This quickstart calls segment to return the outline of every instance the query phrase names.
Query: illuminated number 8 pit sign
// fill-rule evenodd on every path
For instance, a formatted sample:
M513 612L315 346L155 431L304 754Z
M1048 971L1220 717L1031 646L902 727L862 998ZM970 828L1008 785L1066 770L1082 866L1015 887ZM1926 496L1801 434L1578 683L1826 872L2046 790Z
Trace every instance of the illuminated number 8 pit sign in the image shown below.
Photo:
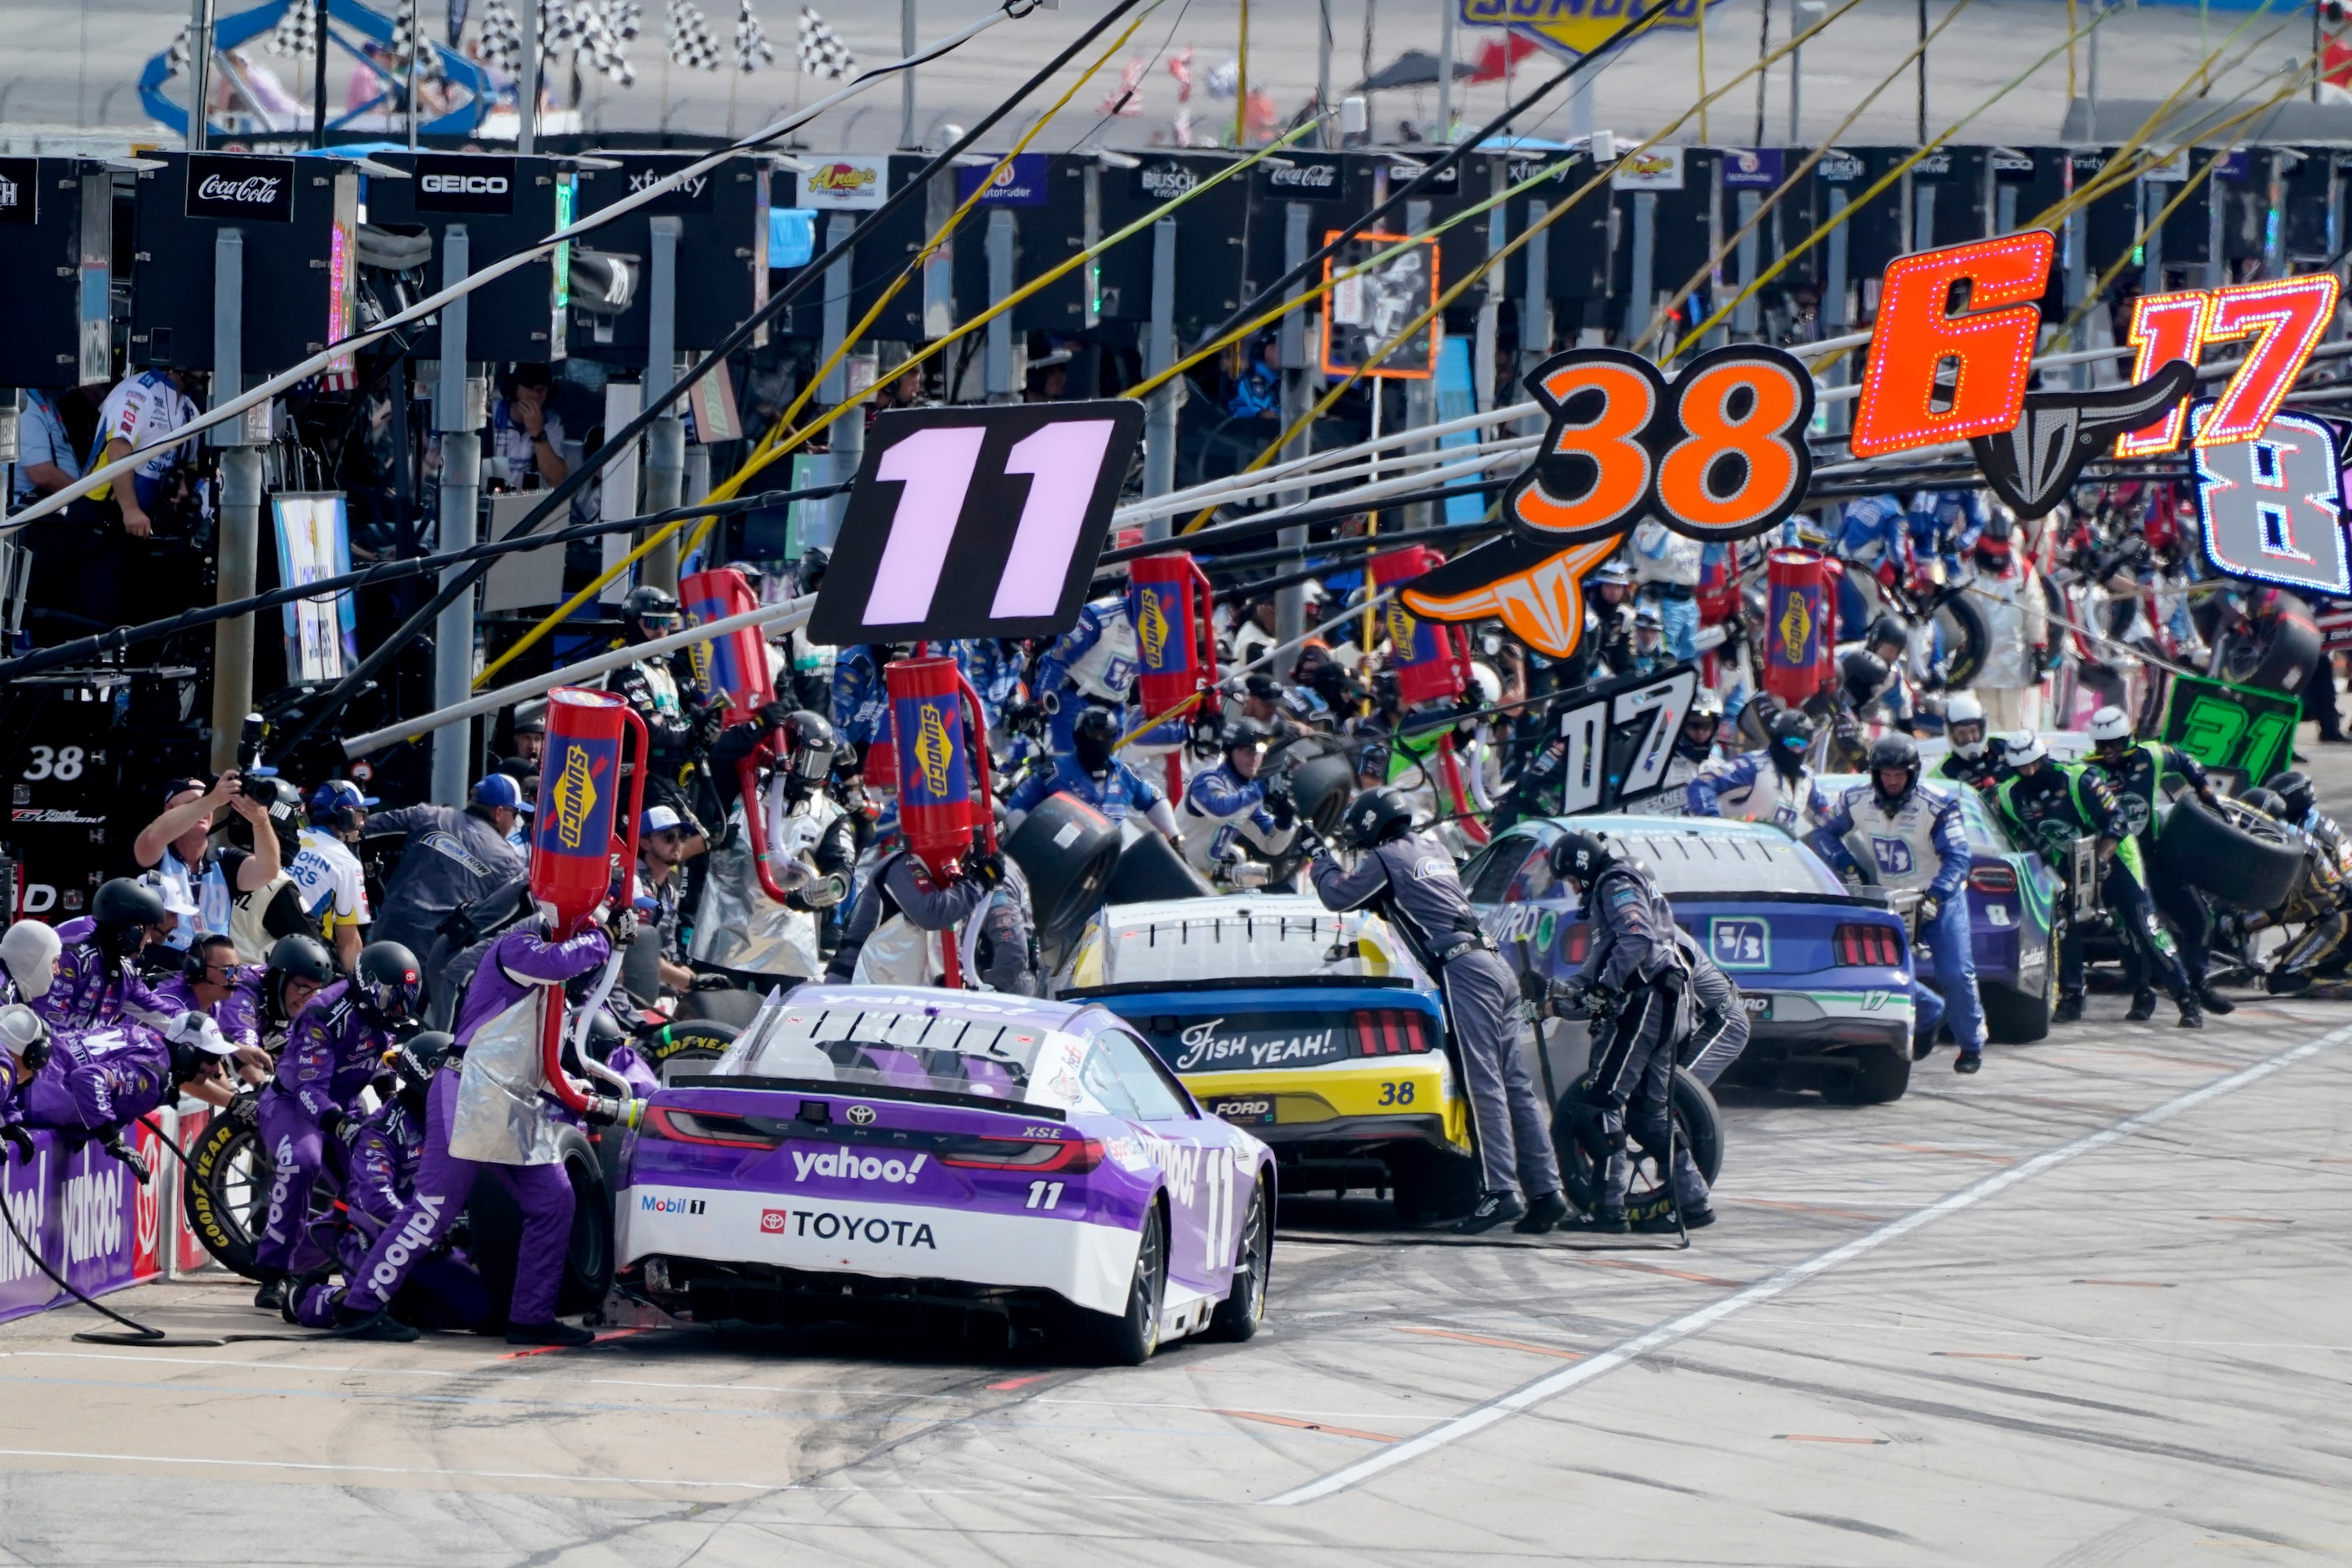
M2318 593L2341 595L2352 590L2352 573L2341 524L2344 512L2343 476L2333 430L2322 422L2294 415L2274 416L2259 437L2221 445L2192 444L2200 513L2207 552L2215 567L2225 574ZM2189 411L2192 441L2216 418L2217 403L2201 401Z

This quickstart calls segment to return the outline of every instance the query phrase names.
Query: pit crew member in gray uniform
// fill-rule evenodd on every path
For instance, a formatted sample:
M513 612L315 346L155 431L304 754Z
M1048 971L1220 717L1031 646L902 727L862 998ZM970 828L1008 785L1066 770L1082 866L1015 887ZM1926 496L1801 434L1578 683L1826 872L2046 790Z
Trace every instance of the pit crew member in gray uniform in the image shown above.
M1451 856L1435 837L1413 832L1411 807L1402 792L1384 786L1360 793L1349 806L1340 831L1360 853L1351 869L1326 850L1315 858L1309 873L1325 908L1344 911L1373 904L1412 945L1429 970L1440 979L1478 1135L1486 1191L1458 1230L1477 1234L1510 1220L1522 1234L1550 1230L1568 1212L1547 1118L1518 1045L1518 987L1472 910Z
M1563 835L1551 850L1552 869L1582 896L1592 935L1590 953L1573 985L1591 1007L1594 997L1607 997L1614 1018L1583 1091L1599 1114L1611 1148L1595 1213L1569 1224L1578 1228L1616 1235L1630 1230L1623 1206L1631 1174L1627 1134L1661 1160L1671 1140L1671 1085L1691 976L1671 909L1640 861L1622 856L1601 837L1580 831ZM1713 1223L1707 1186L1685 1146L1675 1145L1670 1175L1683 1226L1693 1229Z
M1937 1022L1948 1024L1960 1050L1954 1070L1966 1075L1979 1071L1987 1032L1976 978L1967 886L1972 860L1958 799L1952 793L1922 784L1919 749L1907 735L1887 735L1874 742L1867 759L1871 784L1853 788L1804 841L1833 869L1861 878L1857 848L1867 848L1876 885L1895 889L1920 891L1916 932L1931 949L1936 982L1933 992L1916 979L1912 986L1917 1016L1914 1057L1924 1057L1932 1047Z
M401 860L386 880L383 901L371 933L373 940L396 942L416 953L429 952L440 925L458 908L480 900L520 879L527 871L527 854L515 848L508 837L520 816L534 811L514 778L494 772L476 783L465 808L423 803L370 816L372 830L407 836Z
M938 984L941 948L929 938L938 932L940 943L959 941L959 928L987 902L992 890L1005 880L1008 863L1002 855L975 849L961 861L961 874L941 884L913 853L902 847L888 854L863 889L826 971L828 983Z

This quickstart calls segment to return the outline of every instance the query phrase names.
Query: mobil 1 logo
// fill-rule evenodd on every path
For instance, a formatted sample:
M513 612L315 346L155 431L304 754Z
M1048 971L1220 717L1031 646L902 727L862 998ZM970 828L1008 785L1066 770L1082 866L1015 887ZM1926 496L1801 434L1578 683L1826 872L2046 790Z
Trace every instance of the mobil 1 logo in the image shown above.
M513 158L477 155L419 154L415 172L415 206L417 211L482 216L506 216L513 215L517 162Z
M875 420L809 628L811 638L835 645L1058 635L1076 624L1140 432L1144 409L1135 399L886 411Z

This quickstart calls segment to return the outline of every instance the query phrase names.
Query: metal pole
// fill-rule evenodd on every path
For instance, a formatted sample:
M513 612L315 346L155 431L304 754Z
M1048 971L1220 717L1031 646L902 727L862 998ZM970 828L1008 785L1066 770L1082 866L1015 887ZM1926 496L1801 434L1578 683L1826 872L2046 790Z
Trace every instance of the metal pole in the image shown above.
M821 310L821 354L830 360L841 350L848 329L851 278L856 251L847 242L857 224L851 214L835 214L827 219L826 248L837 250L836 258L827 268ZM845 512L846 496L822 502L803 504L803 517L811 521L823 516L822 539L813 530L807 542L830 550ZM843 354L820 384L816 402L832 407L848 400L847 354ZM845 417L832 424L828 446L827 470L829 478L849 478L842 469L844 438L855 425L862 436L862 421Z
M1788 142L1790 146L1801 146L1802 78L1801 66L1802 46L1791 47L1790 55L1790 73ZM1792 38L1802 33L1806 25L1801 0L1790 0L1790 30Z
M1012 310L1003 310L988 322L985 347L985 393L988 403L1009 404L1020 401L1020 374L1016 367ZM990 306L1000 305L1013 291L1017 233L1015 213L1000 206L991 211L984 237Z
M535 153L536 117L539 99L541 69L540 50L541 28L540 0L520 0L522 26L523 61L518 89L519 118L517 153L527 155Z
M214 442L223 447L216 604L225 605L253 596L257 586L261 471L259 453L247 447L247 420L217 426ZM219 622L215 630L210 761L215 772L235 765L243 721L252 706L254 617L250 613ZM241 392L243 232L233 226L215 232L214 313L215 400L224 402Z
M2088 121L2084 133L2087 139L2095 140L2099 134L2098 113L2101 93L2100 52L2103 27L2097 25L2098 18L2104 16L2106 6L2103 3L2094 5L2094 26L2089 29L2087 37L2086 89L2089 107Z
M1766 144L1766 125L1771 5L1769 0L1759 0L1759 32L1756 97L1754 145L1760 148Z
M442 442L437 544L444 551L468 547L478 541L480 435L472 415L467 353L468 296L461 295L441 310L439 378L435 398L435 423ZM458 595L439 615L435 632L435 705L446 706L467 700L474 674L475 595L470 592ZM472 762L470 724L441 730L435 734L431 791L434 803L455 807L466 804ZM444 288L461 282L470 272L468 228L453 224L445 230L442 250ZM465 568L452 565L442 574L445 585L457 579Z
M1473 376L1475 407L1480 412L1490 411L1496 403L1496 365L1500 342L1500 311L1503 301L1503 280L1499 274L1486 292L1477 318L1474 350ZM1488 215L1487 241L1489 259L1497 256L1507 243L1507 202L1502 199L1509 183L1509 160L1495 160L1490 170L1491 195L1496 199Z
M1622 341L1629 343L1638 341L1647 329L1655 300L1654 268L1656 212L1656 194L1651 191L1635 191L1633 203L1633 234L1629 264L1629 296ZM1832 244L1843 234L1843 225L1832 231Z
M1406 381L1403 391L1403 424L1407 429L1419 429L1435 423L1435 374L1426 378ZM1433 205L1424 199L1406 202L1407 233L1420 234L1427 231L1433 222ZM1412 528L1431 526L1437 521L1431 503L1423 502L1405 508L1405 527ZM1403 450L1412 453L1427 452L1433 447L1430 440L1409 443Z
M193 152L205 151L208 122L209 81L213 36L212 0L193 0L191 17L190 79L190 110L185 139L186 150Z
M675 334L677 250L682 235L682 218L671 215L649 219L651 248L647 364L642 382L648 404L666 400L676 380L677 365ZM667 510L681 504L684 472L684 426L672 403L648 430L645 502L649 510ZM645 559L640 582L675 592L677 581L680 535L675 531Z
M901 128L898 145L903 150L913 150L920 145L918 135L918 103L916 71L910 68L902 73ZM901 0L901 19L902 58L913 56L919 47L917 21L917 0Z
M2067 216L2065 222L2064 300L2071 315L2080 308L2088 288L2088 271L2085 254L2087 223L2085 212L2078 208ZM2086 363L2073 366L2071 380L2075 391L2087 390L2091 384L2091 366ZM2071 352L2084 347L2087 338L2086 325L2077 325L2069 334L2065 347Z
M1332 108L1331 79L1333 37L1329 0L1318 0L1318 79L1317 105L1319 111L1328 115ZM1328 117L1318 129L1318 145L1328 150L1339 147L1340 133Z
M316 0L314 14L314 91L312 142L314 148L323 148L326 143L328 76L327 62L328 46L329 0Z
M1828 216L1835 226L1830 230L1824 282L1819 313L1823 333L1833 336L1842 334L1849 322L1847 312L1850 254L1850 226L1838 219L1850 204L1849 192L1843 186L1830 186L1827 198ZM1852 405L1842 401L1829 407L1829 430L1833 435L1845 435ZM1829 369L1828 379L1831 385L1844 385L1851 356L1840 355Z
M1456 6L1454 0L1442 0L1441 14L1437 128L1431 141L1450 145L1454 139L1454 81L1456 45ZM1511 42L1511 34L1507 28L1503 38L1507 60Z
M1744 289L1754 280L1759 268L1760 225L1753 226L1761 202L1761 194L1749 188L1736 192L1736 213L1744 231L1738 240L1736 251L1739 282ZM1734 308L1733 331L1744 334L1754 334L1758 329L1758 300L1752 292Z
M1927 0L1917 0L1916 21L1918 54L1916 59L1916 141L1923 147L1928 138L1928 73L1927 47L1929 33Z
M1152 226L1153 253L1150 313L1146 347L1146 374L1158 375L1176 361L1174 318L1177 219L1162 218ZM1179 384L1171 382L1152 394L1147 407L1144 486L1146 497L1163 496L1174 490L1177 462ZM1154 541L1169 537L1173 519L1163 516L1145 522L1145 538Z
M1519 312L1519 369L1527 372L1549 353L1554 330L1549 290L1549 228L1540 226L1549 209L1548 203L1531 198L1527 211L1530 234L1525 248L1525 281ZM1522 422L1522 434L1538 433L1544 422L1540 414Z
M1319 358L1319 345L1310 346L1306 329L1306 311L1292 310L1284 316L1278 344L1282 365L1282 416L1286 429L1307 412L1313 395L1307 369L1311 355ZM1285 271L1296 269L1310 252L1311 209L1304 203L1286 203L1285 209ZM1276 591L1276 638L1286 641L1305 630L1305 587L1301 583ZM1294 460L1312 451L1311 428L1304 430L1283 449L1283 460ZM1277 538L1285 546L1302 547L1307 542L1307 528L1284 529ZM1307 489L1286 491L1283 500L1293 504L1307 500ZM1286 299L1297 299L1305 291L1303 281L1286 291ZM1371 384L1377 396L1378 382Z
M423 47L422 0L410 0L410 55L407 82L408 115L408 145L412 153L418 150L421 112L421 61Z

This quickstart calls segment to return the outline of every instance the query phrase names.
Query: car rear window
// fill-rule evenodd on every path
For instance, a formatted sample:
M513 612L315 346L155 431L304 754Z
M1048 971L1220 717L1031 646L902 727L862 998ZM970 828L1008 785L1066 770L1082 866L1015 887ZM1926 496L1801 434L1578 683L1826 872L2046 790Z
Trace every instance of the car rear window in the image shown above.
M785 1005L764 1009L712 1070L714 1076L782 1078L875 1088L941 1091L1016 1101L1066 1105L1070 1100L1052 1068L1066 1059L1074 1065L1085 1044L1067 1035L1033 1025L979 1019L942 1011L904 1012Z
M1427 1015L1414 1007L1354 1007L1340 1009L1307 1009L1236 1012L1209 1016L1147 1015L1129 1019L1164 1063L1178 1073L1261 1071L1315 1067L1364 1058L1423 1052L1433 1047L1435 1038Z
M1728 831L1711 829L1612 832L1649 867L1658 889L1668 896L1731 896L1765 893L1793 894L1843 893L1843 888L1811 851L1779 832Z

